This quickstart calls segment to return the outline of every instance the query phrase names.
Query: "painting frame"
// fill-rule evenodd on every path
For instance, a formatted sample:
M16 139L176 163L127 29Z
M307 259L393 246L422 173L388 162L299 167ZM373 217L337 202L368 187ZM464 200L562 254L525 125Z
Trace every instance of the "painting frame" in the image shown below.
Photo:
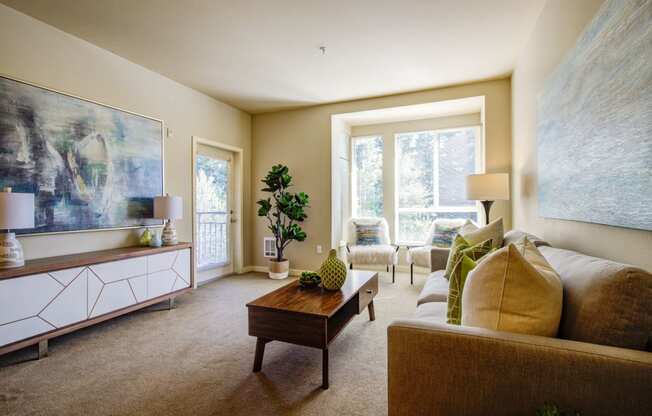
M161 169L161 196L166 195L165 178L165 141L167 130L164 120L129 110L124 108L88 98L42 84L28 80L6 73L0 72L0 79L4 79L36 88L95 105L111 110L121 112L129 115L143 118L160 124L160 149L161 155L160 159ZM120 226L56 231L30 232L17 234L17 237L32 237L69 234L102 232L137 229L145 227L162 227L165 222L161 219L150 218L151 223Z

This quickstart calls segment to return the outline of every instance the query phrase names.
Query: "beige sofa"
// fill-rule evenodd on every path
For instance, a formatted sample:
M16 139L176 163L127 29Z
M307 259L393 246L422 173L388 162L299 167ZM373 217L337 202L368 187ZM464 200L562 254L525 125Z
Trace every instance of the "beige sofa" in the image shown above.
M558 338L541 337L446 324L446 297L449 283L442 278L447 253L433 251L433 272L424 286L418 301L414 319L395 321L388 328L388 393L389 415L533 415L545 403L554 403L566 411L578 411L582 415L617 415L652 414L652 274L638 268L548 246L545 242L532 236L544 256L560 275L564 284L564 305ZM515 231L505 234L506 244L519 238L523 233Z

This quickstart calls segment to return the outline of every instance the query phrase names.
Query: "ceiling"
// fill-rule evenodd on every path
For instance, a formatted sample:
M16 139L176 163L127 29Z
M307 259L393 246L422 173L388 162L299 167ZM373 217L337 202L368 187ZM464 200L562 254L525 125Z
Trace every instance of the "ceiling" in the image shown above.
M504 76L513 70L517 57L529 36L545 0L240 0L137 0L88 1L84 0L0 0L4 4L81 38L179 82L251 113L257 113L317 104L392 94ZM318 48L326 45L325 55Z
M332 116L351 126L373 125L378 124L446 117L466 114L483 113L484 97L478 96L452 100L441 101L396 107L378 109L339 114Z

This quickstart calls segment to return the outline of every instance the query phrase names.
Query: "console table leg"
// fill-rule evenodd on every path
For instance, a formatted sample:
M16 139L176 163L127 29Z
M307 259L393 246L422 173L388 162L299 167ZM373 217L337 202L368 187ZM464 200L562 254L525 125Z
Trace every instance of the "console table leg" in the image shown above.
M47 339L45 340L39 341L38 346L38 358L36 359L41 359L47 357L48 355L48 341Z
M370 321L375 321L375 312L373 300L368 304L368 308L369 316Z
M329 387L329 357L328 350L327 348L322 350L322 388L324 389L328 389Z
M170 297L168 301L168 308L171 310L176 308L175 299L174 297Z
M257 338L254 363L253 372L260 372L262 368L262 365L265 348L266 343L270 341L261 337Z

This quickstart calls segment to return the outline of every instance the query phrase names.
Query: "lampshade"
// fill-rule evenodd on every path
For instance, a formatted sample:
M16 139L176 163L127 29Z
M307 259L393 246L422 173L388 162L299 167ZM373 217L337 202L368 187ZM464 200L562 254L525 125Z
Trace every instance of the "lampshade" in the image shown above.
M13 229L34 228L34 194L28 193L15 193L11 192L11 188L5 188L0 194L0 229L6 230Z
M487 200L491 201L500 200L509 200L510 196L509 185L509 175L506 173L492 173L488 174L480 174L468 175L466 178L466 196L468 200Z
M165 195L166 196L159 196L154 198L154 218L161 219L181 219L183 215L183 202L181 197Z

